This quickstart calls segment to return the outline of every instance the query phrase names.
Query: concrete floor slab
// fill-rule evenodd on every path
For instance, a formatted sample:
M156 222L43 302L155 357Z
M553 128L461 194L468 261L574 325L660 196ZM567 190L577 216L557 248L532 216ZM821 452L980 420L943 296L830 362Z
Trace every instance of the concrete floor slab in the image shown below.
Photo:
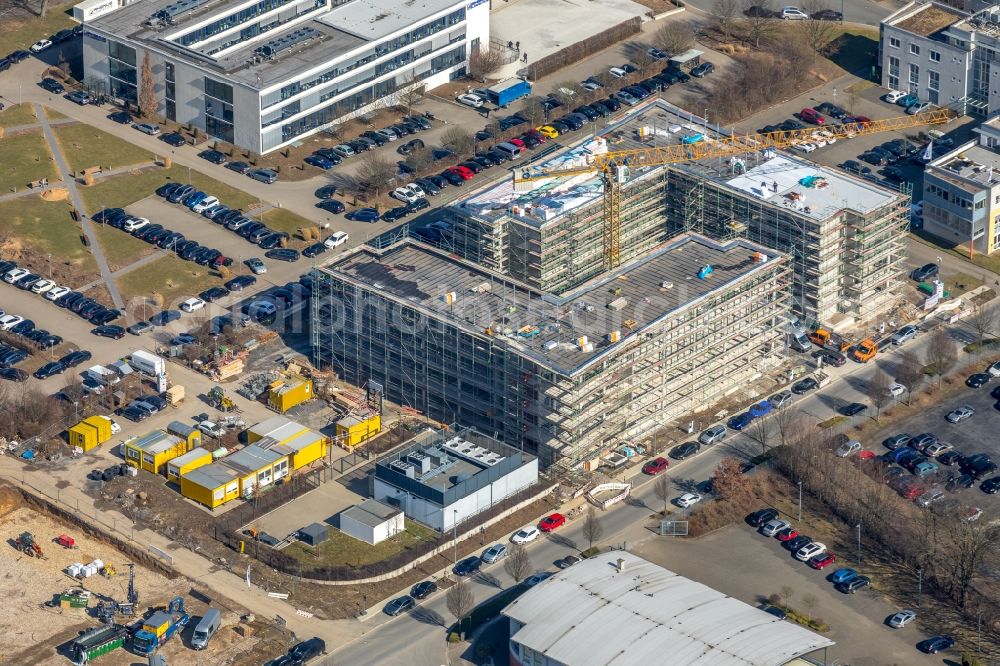
M349 490L345 485L330 481L259 518L254 522L255 526L280 540L285 538L301 528L313 523L318 523L335 526L334 517L342 511L364 500L366 498Z

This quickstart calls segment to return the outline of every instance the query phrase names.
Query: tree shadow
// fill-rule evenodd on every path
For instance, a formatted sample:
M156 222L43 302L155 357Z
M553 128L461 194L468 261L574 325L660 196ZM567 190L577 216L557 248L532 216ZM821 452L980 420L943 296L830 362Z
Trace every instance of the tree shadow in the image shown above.
M858 35L845 33L828 44L826 48L826 54L829 59L848 72L866 75L877 53L878 42L865 35Z
M577 549L577 545L575 541L563 535L550 533L546 537L553 543L573 549Z
M698 482L691 478L674 478L672 481L674 487L679 490L685 492L697 492L702 482Z
M630 494L624 501L625 504L629 506L636 507L650 508L645 501Z
M410 616L419 622L433 626L446 626L445 618L434 609L424 606L418 606L410 612Z

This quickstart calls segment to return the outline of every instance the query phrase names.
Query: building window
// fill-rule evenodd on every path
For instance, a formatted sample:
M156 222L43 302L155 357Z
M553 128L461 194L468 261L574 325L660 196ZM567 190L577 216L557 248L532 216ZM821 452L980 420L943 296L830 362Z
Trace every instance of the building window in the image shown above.
M170 62L165 62L165 91L166 113L166 118L171 121L176 121L175 82L175 68L174 64Z
M930 49L929 54L930 60L933 62L941 62L941 53Z
M914 55L919 55L920 51L920 47L918 45L914 44L910 44L909 47L909 52Z
M940 87L940 78L939 73L933 70L928 70L928 89L938 91Z
M917 94L919 90L919 66L912 63L909 66L909 92Z
M890 46L893 48L899 48L900 46L900 40L897 38L891 37L889 41L890 41Z
M206 120L205 132L209 135L230 143L234 142L233 118L233 90L231 85L227 84L205 77L204 81L205 93L204 99Z
M895 57L889 57L889 72L890 76L899 77L900 63L899 58Z
M108 40L110 91L112 96L136 103L138 99L137 88L136 50L120 43Z
M889 76L888 81L888 88L896 91L899 87L899 80L897 76Z

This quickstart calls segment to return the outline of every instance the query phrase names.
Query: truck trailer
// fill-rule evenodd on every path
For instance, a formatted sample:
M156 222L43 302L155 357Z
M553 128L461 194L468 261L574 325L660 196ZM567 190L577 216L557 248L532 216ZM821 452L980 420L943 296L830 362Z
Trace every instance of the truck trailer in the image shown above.
M491 102L499 107L506 107L512 102L530 95L533 90L529 81L518 79L508 79L486 89Z
M82 666L97 658L122 647L126 642L128 635L126 626L115 624L95 628L85 631L70 643L69 652L71 661L78 666Z

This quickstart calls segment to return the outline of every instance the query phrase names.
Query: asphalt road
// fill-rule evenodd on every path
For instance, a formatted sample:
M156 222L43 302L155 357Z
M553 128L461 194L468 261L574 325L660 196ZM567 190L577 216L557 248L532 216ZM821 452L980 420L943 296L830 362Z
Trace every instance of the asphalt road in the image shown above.
M843 13L845 22L865 24L878 27L880 21L905 3L884 2L876 3L865 0L829 0L825 3L826 7ZM687 7L692 7L708 17L713 16L716 0L689 0L685 3ZM771 4L772 8L779 8L784 5L777 5Z

